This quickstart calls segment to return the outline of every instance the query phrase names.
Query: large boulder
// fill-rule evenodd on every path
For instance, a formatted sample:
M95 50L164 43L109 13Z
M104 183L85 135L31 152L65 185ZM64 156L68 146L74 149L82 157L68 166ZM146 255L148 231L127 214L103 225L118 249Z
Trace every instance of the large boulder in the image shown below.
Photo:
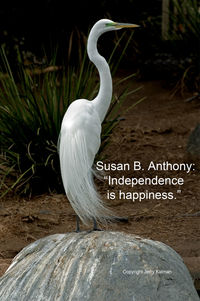
M167 301L198 301L199 299L195 289L190 275L180 256L174 250L162 243L119 232L109 232L87 232L60 234L52 235L36 241L23 249L15 258L5 274L0 279L0 301L7 301L94 301L154 301L158 300Z

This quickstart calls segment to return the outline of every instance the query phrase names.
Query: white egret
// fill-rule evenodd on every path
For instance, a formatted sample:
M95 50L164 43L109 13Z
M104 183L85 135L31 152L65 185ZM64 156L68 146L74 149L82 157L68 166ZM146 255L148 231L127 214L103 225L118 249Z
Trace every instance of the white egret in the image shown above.
M85 225L93 220L94 226L93 230L98 230L97 226L97 222L103 223L105 219L112 216L110 210L104 206L100 197L96 190L93 180L93 171L92 166L96 155L100 147L101 125L103 121L110 104L112 96L112 81L110 69L104 57L99 54L97 48L97 42L99 37L106 32L131 27L137 27L139 25L123 23L118 23L107 19L103 19L94 24L90 32L87 45L87 52L90 60L94 63L98 70L100 78L100 88L97 96L92 101L84 99L79 99L71 103L64 116L61 127L59 145L59 150L61 173L63 183L66 194L71 204L77 215L77 231L79 231L79 217Z

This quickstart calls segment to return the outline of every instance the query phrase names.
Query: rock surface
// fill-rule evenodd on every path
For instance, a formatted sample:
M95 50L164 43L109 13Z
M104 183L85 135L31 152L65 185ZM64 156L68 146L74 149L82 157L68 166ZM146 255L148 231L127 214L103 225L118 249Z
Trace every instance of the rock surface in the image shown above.
M92 301L174 301L198 301L199 299L195 289L190 275L180 256L174 250L162 243L119 232L107 232L87 232L60 234L52 235L36 241L23 249L14 259L11 265L5 274L0 279L0 301L6 301Z

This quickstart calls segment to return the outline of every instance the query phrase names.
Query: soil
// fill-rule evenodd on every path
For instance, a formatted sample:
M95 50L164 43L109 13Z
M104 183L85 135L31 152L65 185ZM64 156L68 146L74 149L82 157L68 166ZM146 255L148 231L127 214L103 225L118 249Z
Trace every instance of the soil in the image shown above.
M184 101L189 95L171 97L171 91L165 87L163 82L159 81L150 82L132 82L133 87L143 86L141 90L131 95L124 105L124 110L145 95L146 99L126 112L122 113L122 119L114 131L110 142L104 152L104 163L129 163L132 167L134 161L140 161L144 170L138 171L129 170L123 171L106 171L104 175L119 178L123 176L129 178L134 177L141 178L158 176L164 178L183 178L184 185L147 186L136 185L132 188L128 186L109 186L107 180L102 181L98 180L97 185L100 193L114 213L119 216L128 217L128 222L109 223L105 228L111 230L135 234L143 237L161 241L175 249L183 258L193 277L197 280L200 276L200 183L200 170L194 170L188 173L185 171L147 170L151 160L155 163L169 162L178 164L190 162L186 152L186 147L189 136L200 120L200 103L199 99L189 102ZM46 194L29 198L17 196L8 196L0 202L0 275L2 275L10 263L12 259L23 247L40 238L51 234L75 231L75 214L66 197L60 194ZM133 192L160 192L173 193L173 199L163 199L159 197L134 201L130 198L124 199L118 199L118 193L119 189L126 193ZM116 200L107 200L108 190L116 193Z

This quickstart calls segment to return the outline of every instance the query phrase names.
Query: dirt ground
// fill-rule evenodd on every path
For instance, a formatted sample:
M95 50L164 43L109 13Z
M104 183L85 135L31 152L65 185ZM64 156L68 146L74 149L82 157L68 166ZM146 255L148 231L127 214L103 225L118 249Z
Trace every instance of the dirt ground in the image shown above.
M157 175L160 177L183 178L185 183L181 186L136 186L132 188L125 186L109 186L107 181L97 181L98 189L110 207L117 215L128 217L128 223L111 223L105 228L115 231L121 231L164 242L176 250L183 258L194 278L200 277L200 172L196 170L189 173L182 171L147 171L150 162L159 163L163 162L180 163L187 162L186 147L189 135L200 120L200 99L187 103L183 100L189 95L170 97L170 91L159 81L150 82L132 83L134 87L143 86L141 90L130 96L124 107L129 107L133 102L144 96L148 97L135 107L122 115L123 119L114 131L111 141L104 153L106 158L103 162L127 163L131 164L135 161L140 161L145 170L139 171L107 171L106 175L114 177L153 177ZM10 263L12 259L23 247L37 239L51 234L75 231L75 215L65 196L56 194L46 194L29 199L17 196L9 196L0 202L0 275L2 275ZM153 192L171 192L175 195L173 199L145 199L141 201L129 199L123 199L107 200L107 191L118 193L119 189L125 192L142 192L147 190Z

